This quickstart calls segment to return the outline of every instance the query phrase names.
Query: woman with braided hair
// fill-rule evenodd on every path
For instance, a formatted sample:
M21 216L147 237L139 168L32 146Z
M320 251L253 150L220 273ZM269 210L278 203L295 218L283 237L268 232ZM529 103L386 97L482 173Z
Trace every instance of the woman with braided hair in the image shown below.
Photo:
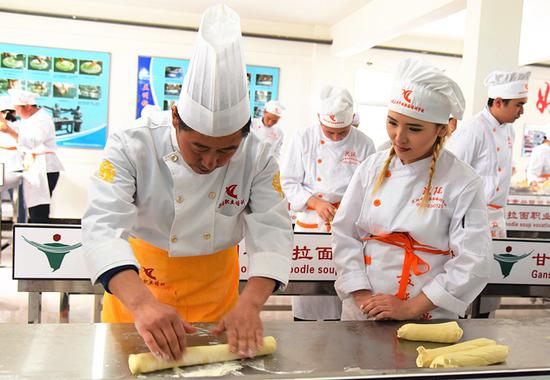
M489 228L481 178L468 166L444 148L450 114L459 119L463 115L464 101L460 87L440 70L421 61L409 59L400 64L392 92L386 126L392 147L368 157L356 171L347 189L333 223L333 251L337 274L335 288L343 303L342 320L391 319L395 320L457 318L483 289L488 281L491 265Z

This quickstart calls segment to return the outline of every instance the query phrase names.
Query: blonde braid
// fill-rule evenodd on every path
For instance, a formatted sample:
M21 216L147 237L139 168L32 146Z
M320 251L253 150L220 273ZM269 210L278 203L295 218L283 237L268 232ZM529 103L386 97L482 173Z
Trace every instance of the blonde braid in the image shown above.
M386 161L385 162L384 166L379 174L373 189L372 195L376 194L382 185L385 180L387 176L388 169L394 156L396 155L393 145Z
M422 209L427 208L430 197L433 177L435 173L436 163L442 149L444 145L445 140L447 136L445 136L437 138L432 155L432 159L429 171L429 178L428 183L421 202L420 207Z

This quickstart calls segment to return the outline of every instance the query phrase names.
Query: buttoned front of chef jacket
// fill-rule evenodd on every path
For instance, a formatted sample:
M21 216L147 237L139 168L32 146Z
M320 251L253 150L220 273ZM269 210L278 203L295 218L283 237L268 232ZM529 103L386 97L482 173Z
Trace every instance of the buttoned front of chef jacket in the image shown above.
M276 125L270 127L264 126L262 118L253 118L251 125L251 132L255 134L262 141L271 144L272 148L273 155L277 161L280 158L284 135L281 129Z
M138 119L133 127L114 134L110 138L99 171L93 176L89 194L89 206L82 220L84 253L91 272L91 279L95 283L100 275L113 268L125 265L139 266L126 239L131 235L167 251L171 257L208 255L235 245L245 236L250 276L260 276L274 279L284 284L288 282L291 261L292 235L286 200L279 185L278 166L269 153L269 148L252 135L246 137L228 164L207 175L196 174L185 162L178 148L174 130L166 113L159 113L157 117Z
M314 196L331 203L339 202L345 191L355 170L369 155L376 151L372 140L363 133L355 128L351 128L349 133L343 140L336 142L329 140L323 133L319 124L314 124L295 136L285 154L281 167L281 183L293 211L300 212L306 211L308 198Z
M378 293L395 295L399 288L405 253L402 248L375 240L364 241L371 235L379 236L397 232L406 232L419 243L443 251L451 250L451 254L430 254L415 249L415 254L429 264L430 270L418 276L411 271L410 283L406 290L411 299L422 292L438 307L429 313L435 318L454 318L458 315L463 315L467 307L484 288L489 278L492 263L489 227L487 223L487 210L480 177L469 166L459 160L451 153L443 149L437 162L428 208L421 210L419 206L428 178L431 157L406 165L396 158L392 161L385 181L377 193L372 194L374 183L388 156L389 150L379 152L369 157L356 171L344 196L332 225L333 243L333 256L337 274L335 285L338 295L343 299L350 297L352 292L363 289Z
M527 175L528 183L530 184L533 182L544 182L550 179L550 146L546 143L542 143L536 147L532 150L527 169Z
M470 165L482 178L484 182L484 192L489 204L504 207L507 201L512 173L512 164L514 137L513 125L509 123L500 124L486 107L469 122L457 129L447 144L447 148L463 161Z

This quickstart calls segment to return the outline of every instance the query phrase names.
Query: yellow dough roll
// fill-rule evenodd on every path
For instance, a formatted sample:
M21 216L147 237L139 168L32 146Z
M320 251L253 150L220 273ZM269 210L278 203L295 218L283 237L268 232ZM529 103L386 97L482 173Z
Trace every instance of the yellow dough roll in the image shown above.
M448 346L432 349L427 349L421 345L417 349L418 355L416 361L417 367L429 367L433 360L438 356L450 353L456 352L463 351L475 348L490 345L496 345L496 341L490 339L484 338L479 338Z
M403 339L417 341L426 341L444 343L455 343L462 337L463 331L459 326L455 320L451 322L432 324L417 324L411 323L403 325L397 332L397 337Z
M488 345L463 351L449 353L438 356L431 363L430 368L445 368L472 367L485 366L500 363L505 361L509 352L509 347L505 345Z
M169 368L205 364L235 360L240 358L238 354L230 352L228 343L219 345L187 347L183 356L180 360L171 362L167 361L158 360L150 353L130 354L128 360L129 368L132 374L135 375ZM263 348L255 354L258 356L267 355L275 352L277 345L275 338L271 336L264 337Z

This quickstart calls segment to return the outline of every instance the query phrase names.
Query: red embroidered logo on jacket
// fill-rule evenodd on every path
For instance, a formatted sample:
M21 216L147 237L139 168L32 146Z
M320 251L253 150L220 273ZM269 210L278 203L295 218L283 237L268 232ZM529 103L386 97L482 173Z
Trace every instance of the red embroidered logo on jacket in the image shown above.
M410 104L411 102L410 95L412 94L412 90L402 89L402 95L405 101Z
M226 187L225 188L226 195L227 197L219 203L218 208L221 208L227 205L229 205L240 206L244 204L244 199L239 199L238 195L236 192L238 184L233 184Z
M353 164L359 164L360 162L357 157L357 155L355 151L345 151L342 159L342 163Z
M154 280L158 280L157 279L152 273L154 270L154 268L150 268L142 267L143 271L147 277L148 277Z
M447 207L447 204L443 197L444 193L444 188L441 186L433 186L431 190L426 208L437 209L442 209ZM411 201L411 203L418 207L420 207L423 198L423 194L428 190L425 186L423 192L421 196L413 198Z

